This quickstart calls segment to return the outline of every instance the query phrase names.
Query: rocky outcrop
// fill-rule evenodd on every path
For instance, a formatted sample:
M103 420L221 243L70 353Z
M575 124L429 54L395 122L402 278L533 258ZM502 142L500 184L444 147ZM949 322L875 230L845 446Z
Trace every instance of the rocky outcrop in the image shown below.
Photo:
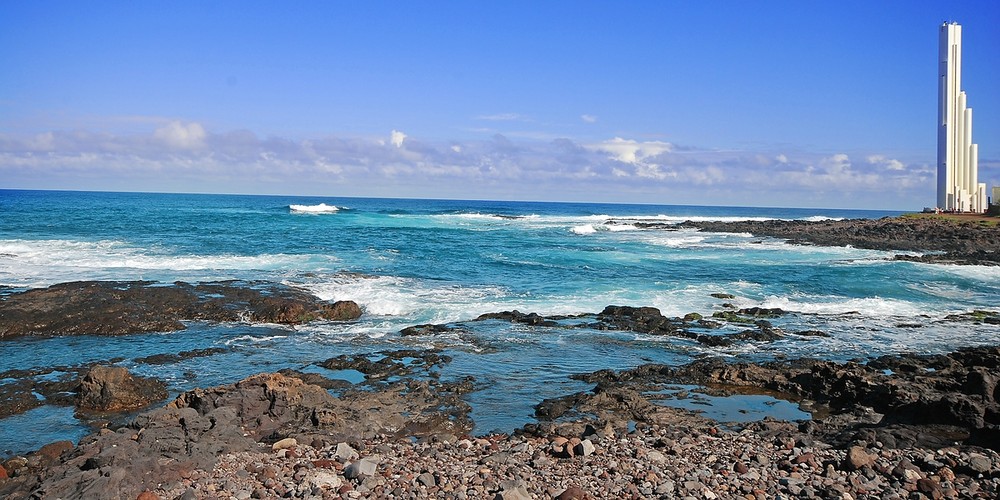
M95 366L84 376L77 392L77 409L86 412L123 412L143 408L155 402L165 399L167 395L166 386L162 381L132 375L128 370L122 367L104 366Z
M831 432L857 434L859 428L879 427L882 436L918 444L941 443L935 436L946 432L951 440L962 440L1000 450L1000 347L963 349L947 355L920 356L916 355L887 356L875 359L866 364L808 360L761 363L728 363L718 358L702 359L680 367L651 364L620 372L605 370L575 377L598 385L593 391L574 395L540 405L539 415L546 418L556 417L570 410L595 412L583 404L593 405L593 400L618 391L651 391L663 384L679 383L696 384L722 395L768 391L810 403L813 408L829 415L815 420ZM636 404L619 397L616 411L630 411ZM553 414L552 407L557 407L561 413Z
M273 372L251 376L234 384L186 392L164 407L140 414L129 424L115 431L107 429L83 439L71 452L60 446L57 457L43 462L39 453L18 463L17 477L0 483L0 497L71 498L136 498L141 492L175 484L198 470L212 470L219 456L227 454L282 450L286 456L292 456L297 443L323 444L368 439L378 436L394 436L398 439L434 435L462 435L471 431L470 408L458 399L455 385L414 381L401 382L375 391L360 390L339 398L333 397L324 388Z
M363 313L358 305L352 301L326 302L304 291L282 284L267 282L227 282L192 284L181 282L168 284L140 281L92 281L66 283L0 296L0 339L26 335L121 335L134 333L184 330L183 320L197 320L227 322L243 321L288 324L298 324L316 320L347 321L357 319Z
M545 328L560 328L564 329L585 328L604 330L632 331L652 335L674 336L689 339L708 346L719 347L729 346L740 341L772 341L784 337L784 333L766 321L758 318L775 318L785 313L780 309L750 308L733 311L715 312L712 317L727 322L755 326L757 330L746 330L736 333L705 333L722 327L722 323L706 319L699 313L690 313L682 317L666 317L655 307L641 307L610 305L599 313L591 314L542 316L536 313L525 313L515 310L480 315L474 321L496 320ZM401 336L431 335L454 332L460 329L449 325L424 324L406 328L400 331Z
M900 255L896 259L946 263L990 265L1000 265L1000 226L978 219L962 220L960 215L953 219L916 216L895 218L816 221L784 220L759 220L728 222L706 221L687 221L678 226L663 227L670 230L679 227L697 228L704 231L734 233L750 233L754 235L786 239L792 243L831 246L852 246L865 249L929 252L923 255L914 256Z

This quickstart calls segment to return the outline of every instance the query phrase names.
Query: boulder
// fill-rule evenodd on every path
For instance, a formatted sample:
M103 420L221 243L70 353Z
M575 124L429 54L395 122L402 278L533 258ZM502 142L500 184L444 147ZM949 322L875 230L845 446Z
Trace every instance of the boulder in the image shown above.
M122 367L110 366L94 366L83 378L77 392L77 401L76 405L79 410L98 412L119 412L132 410L144 407L167 397L166 386L162 381L132 375L128 370Z

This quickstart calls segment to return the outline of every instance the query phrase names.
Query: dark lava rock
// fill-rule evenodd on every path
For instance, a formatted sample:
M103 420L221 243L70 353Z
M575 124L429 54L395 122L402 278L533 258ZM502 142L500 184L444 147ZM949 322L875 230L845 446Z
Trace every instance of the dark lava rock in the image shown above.
M324 389L295 378L272 373L253 375L234 384L186 392L164 407L140 414L128 425L115 431L104 429L85 438L71 450L63 443L50 446L31 456L12 478L0 481L0 498L137 498L141 492L188 477L193 469L211 470L219 454L260 451L263 446L293 436L300 442L354 441L380 435L396 435L400 438L436 435L463 435L471 431L470 409L448 385L442 385L443 390L433 390L426 382L406 381L380 391L361 391L336 399Z
M158 354L139 358L135 358L135 362L144 364L157 365L175 363L188 359L211 356L227 352L227 348L207 348L188 351L183 351L176 354Z
M557 322L546 318L536 313L530 313L526 314L515 310L496 313L489 313L478 316L475 321L492 320L499 320L530 325L533 326L554 327L559 326Z
M183 320L223 321L227 322L244 321L286 324L298 324L315 320L347 321L359 318L362 312L356 303L349 301L329 303L301 290L281 284L266 282L231 282L192 284L178 282L168 285L143 281L91 281L66 283L0 296L0 339L24 335L68 335L77 334L116 335L160 331L174 331L184 329Z
M454 329L445 325L433 324L424 324L407 327L400 331L400 336L418 336L431 335L452 332Z
M653 383L693 383L733 394L757 390L765 390L815 402L831 415L823 419L838 432L860 425L872 432L873 426L881 429L878 440L887 442L890 437L897 441L928 446L956 440L1000 450L1000 347L965 348L946 355L903 355L878 358L866 365L853 362L841 363L808 359L765 363L728 363L719 358L704 358L680 367L651 364L620 372L603 370L575 378L597 384L594 394L606 393L610 388L634 387L647 388Z
M158 380L134 376L123 367L101 366L94 366L83 379L80 385L77 396L77 408L82 411L101 412L119 412L138 409L167 398L166 384Z
M0 419L13 415L22 413L42 405L42 401L37 398L34 394L33 388L34 384L31 380L21 379L14 382L0 385Z
M869 219L817 221L781 220L720 222L716 221L686 221L678 226L715 232L744 233L785 239L792 243L831 246L852 246L866 249L932 252L917 256L901 255L894 258L899 260L984 265L1000 265L1000 226L993 224L982 224L978 220L960 221L928 217L888 217L875 220Z
M437 377L437 372L432 370L450 362L452 358L446 355L440 354L440 350L397 350L395 351L384 351L372 354L342 355L316 364L321 367L331 370L353 369L365 374L369 380L380 380L395 376L408 376L416 374L433 377Z

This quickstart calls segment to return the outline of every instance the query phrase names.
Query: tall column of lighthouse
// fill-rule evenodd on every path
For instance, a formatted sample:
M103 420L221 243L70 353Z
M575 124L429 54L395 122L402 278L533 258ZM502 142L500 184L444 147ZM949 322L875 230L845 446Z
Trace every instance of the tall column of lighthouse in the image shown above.
M956 23L943 23L940 29L939 48L939 99L938 122L938 186L937 206L945 210L982 211L986 209L985 186L978 183L978 146L972 142L972 109L967 106L967 95L961 88L961 26Z

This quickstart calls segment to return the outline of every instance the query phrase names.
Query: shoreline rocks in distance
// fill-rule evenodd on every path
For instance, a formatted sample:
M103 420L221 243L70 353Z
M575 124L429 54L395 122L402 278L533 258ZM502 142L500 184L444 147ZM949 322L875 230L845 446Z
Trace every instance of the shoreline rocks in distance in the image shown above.
M123 335L137 333L184 330L183 320L228 322L243 321L295 325L316 320L351 321L361 317L362 309L352 301L327 302L299 289L273 282L245 282L237 281L191 284L183 282L168 284L144 281L87 281L56 284L49 287L12 293L0 297L0 339L29 335Z
M1000 265L1000 225L983 223L971 220L965 221L928 217L911 216L907 217L888 217L880 219L860 219L815 221L793 220L703 221L685 221L678 225L662 226L652 226L666 229L691 228L712 232L737 233L748 233L758 236L780 238L795 244L809 244L827 246L848 246L876 250L919 252L923 255L897 255L894 259L922 262L973 265Z

